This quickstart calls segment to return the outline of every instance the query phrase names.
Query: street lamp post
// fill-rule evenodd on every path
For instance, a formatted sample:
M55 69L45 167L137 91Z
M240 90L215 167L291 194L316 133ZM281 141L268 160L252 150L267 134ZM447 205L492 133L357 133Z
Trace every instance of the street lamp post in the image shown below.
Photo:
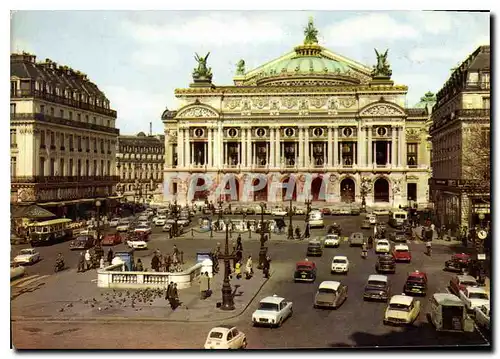
M292 219L293 215L292 202L293 198L290 198L289 214L288 212L289 218L288 235L288 239L293 240L294 236L293 231Z
M265 237L265 233L267 232L267 227L264 222L264 209L265 205L264 203L260 203L261 211L261 218L260 239L260 245L259 258L259 262L257 267L258 269L262 269L265 261L266 260L267 250L268 248L264 245L267 240Z
M305 222L306 226L304 236L304 238L309 238L310 236L309 218L311 201L309 196L307 196L305 203L307 207L306 214Z
M230 260L235 258L235 256L229 253L229 220L225 222L226 226L225 249L224 254L219 257L224 260L224 278L222 288L222 302L221 309L227 311L235 309L234 302L233 293L232 295L232 290L229 279L230 272Z
M101 203L98 199L95 203L95 204L97 211L97 239L99 242L100 238L100 209Z
M362 198L361 207L361 213L366 213L366 195L368 194L369 190L369 180L366 178L362 178L360 189Z

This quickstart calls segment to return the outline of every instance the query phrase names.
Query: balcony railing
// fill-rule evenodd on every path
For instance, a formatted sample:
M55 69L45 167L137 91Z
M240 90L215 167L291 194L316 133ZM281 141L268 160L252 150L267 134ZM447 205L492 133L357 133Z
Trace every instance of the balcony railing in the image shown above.
M461 109L463 110L458 110L456 111L456 115L460 117L490 117L490 109Z
M65 119L44 114L36 113L32 114L30 113L17 113L15 114L11 114L11 121L22 120L33 120L46 122L69 126L78 128L87 129L110 133L115 134L119 134L119 129L88 123Z
M11 91L11 98L28 98L32 97L46 100L52 102L61 104L98 113L103 115L112 117L116 119L117 117L117 111L97 106L83 102L71 99L66 98L52 94L47 93L42 91L32 90L18 90L16 91Z
M87 182L119 182L120 178L119 176L18 176L16 177L12 177L11 180L12 183L42 183L46 184L55 183L76 182L80 183Z
M468 89L474 89L489 90L490 88L490 82L467 82L466 87Z

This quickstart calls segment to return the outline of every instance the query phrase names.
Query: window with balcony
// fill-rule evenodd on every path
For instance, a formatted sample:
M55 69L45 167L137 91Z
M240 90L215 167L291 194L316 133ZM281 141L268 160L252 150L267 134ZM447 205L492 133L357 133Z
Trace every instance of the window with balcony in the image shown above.
M44 130L43 130L41 131L40 132L40 148L45 148L46 144L46 140L45 138L46 134Z
M93 175L96 176L98 175L98 173L97 160L94 160L93 163Z
M77 136L77 142L78 148L78 152L82 152L82 140L81 136Z
M69 135L69 150L72 151L74 150L73 135Z
M55 111L53 107L51 107L50 110L50 116L54 117Z
M284 142L283 146L284 152L283 154L285 165L290 167L295 166L296 162L296 143L294 142Z
M90 139L91 138L87 137L85 139L85 144L86 152L90 152Z
M16 129L11 129L10 132L10 144L11 148L16 148L17 146L17 136Z
M73 112L71 111L69 111L69 120L73 120Z
M80 159L78 159L77 162L77 176L82 176L83 173L82 168L82 164Z
M355 143L353 142L344 142L340 144L341 148L341 152L342 156L341 161L342 159L342 165L345 166L349 167L353 165L354 163L354 149Z
M54 158L50 158L49 174L50 176L54 176L55 174L55 160Z
M51 149L55 149L55 134L52 130L50 133L50 147Z
M17 94L17 81L11 81L11 90L10 88L11 93L11 97L15 97Z
M407 163L409 167L417 167L418 163L418 144L416 143L408 143L407 146Z
M97 140L95 137L93 140L93 148L95 153L97 153L98 149L97 151Z
M64 159L60 159L58 175L60 176L64 176L65 174L65 163Z
M81 115L79 112L77 115L77 121L80 122L81 122Z
M74 159L69 159L69 163L68 174L70 176L74 176L73 160Z
M89 116L87 115L85 115L85 122L88 123L89 123Z
M40 105L40 112L41 114L45 114L45 105Z
M60 117L60 118L64 118L64 110L61 109L59 113Z
M407 200L410 201L416 201L417 199L417 184L415 183L407 183Z
M15 103L11 103L10 106L10 111L11 115L15 115L16 113L16 105Z
M45 176L45 158L43 157L41 157L39 163L39 173L41 177Z
M89 177L91 172L90 171L90 164L88 158L85 163L85 176Z
M16 165L17 167L16 162L17 162L16 157L11 157L11 160L10 164L11 168L10 173L11 173L11 177L16 177Z
M103 155L105 152L105 144L103 139L101 139L100 142L100 150Z

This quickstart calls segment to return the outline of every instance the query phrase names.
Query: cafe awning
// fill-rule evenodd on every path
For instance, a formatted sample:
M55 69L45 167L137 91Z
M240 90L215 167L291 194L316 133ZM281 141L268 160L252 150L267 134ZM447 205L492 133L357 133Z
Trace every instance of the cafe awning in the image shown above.
M57 216L49 211L37 205L30 205L28 206L21 206L14 209L13 208L12 215L13 218L19 218L38 219L53 218Z

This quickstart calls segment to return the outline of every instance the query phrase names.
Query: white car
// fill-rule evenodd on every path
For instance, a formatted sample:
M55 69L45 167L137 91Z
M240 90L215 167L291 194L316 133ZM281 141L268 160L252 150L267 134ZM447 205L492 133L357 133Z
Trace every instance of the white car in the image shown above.
M129 240L128 239L127 244L130 248L137 249L147 249L147 242L146 242L143 240L139 240L135 239L137 240Z
M375 215L370 215L369 214L368 219L371 225L375 225L377 222L377 216Z
M287 302L284 298L274 295L265 298L261 300L259 304L259 308L252 314L252 321L254 326L259 325L264 325L280 327L285 319L291 316L293 312L292 309L292 302Z
M475 314L475 318L478 325L483 327L489 330L490 328L490 304L485 304L483 305L475 308L474 310Z
M467 286L463 291L459 291L459 297L465 305L468 310L473 311L476 307L480 307L483 305L489 305L490 303L489 295L485 289L480 287L471 287Z
M166 224L167 218L167 217L163 215L159 215L161 216L158 216L154 222L156 226L164 226Z
M349 261L347 257L345 256L334 256L332 260L331 267L331 273L343 273L347 274L349 269Z
M375 251L377 254L382 253L390 253L390 244L388 240L386 239L379 239L376 243Z
M118 218L114 218L110 220L109 225L109 226L114 228L115 227L119 224L120 219Z
M40 259L40 254L30 247L29 249L22 249L14 259L15 264L33 264L39 261Z
M373 215L374 214L378 216L389 215L389 210L387 209L376 209L373 211Z
M138 222L148 222L148 216L141 215L138 219Z
M134 230L135 233L142 233L151 234L151 227L150 227L147 225L139 224Z
M138 225L141 226L149 226L149 221L145 220L142 220L138 222Z
M214 328L209 332L203 349L245 349L247 345L246 335L235 327L228 325L221 325Z
M286 216L288 211L280 207L276 207L272 209L271 214L274 216Z
M338 235L336 234L328 234L325 236L324 243L324 247L339 247L340 243L340 239Z
M125 232L129 230L130 224L127 220L126 222L121 222L117 225L116 230L119 232Z
M305 210L302 208L295 208L294 213L296 215L305 215Z

